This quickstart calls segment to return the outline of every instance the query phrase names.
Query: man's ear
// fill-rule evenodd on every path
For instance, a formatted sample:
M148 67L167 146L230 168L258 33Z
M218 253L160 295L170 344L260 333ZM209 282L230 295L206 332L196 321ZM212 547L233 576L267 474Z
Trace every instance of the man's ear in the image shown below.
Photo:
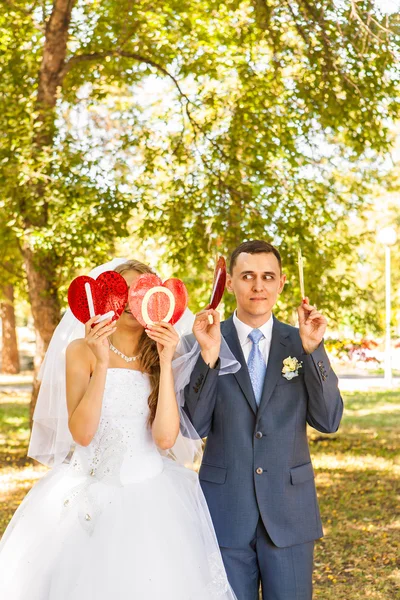
M228 273L227 272L226 284L226 288L229 293L233 293L232 282L232 278L230 274Z
M281 294L284 288L285 282L286 284L287 276L284 274L282 274L280 278L280 285L278 293Z

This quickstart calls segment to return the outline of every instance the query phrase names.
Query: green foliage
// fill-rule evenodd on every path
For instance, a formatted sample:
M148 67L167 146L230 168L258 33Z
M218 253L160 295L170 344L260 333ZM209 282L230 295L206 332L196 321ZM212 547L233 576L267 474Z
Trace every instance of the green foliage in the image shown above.
M196 62L196 76L180 106L171 105L165 114L160 100L159 115L141 147L146 167L136 182L146 212L137 235L151 235L166 246L167 254L179 275L193 279L192 293L204 286L217 250L227 255L241 240L261 238L273 241L281 250L289 283L280 303L280 316L290 319L299 300L296 259L299 243L306 258L307 292L317 305L323 307L336 324L348 316L351 326L372 327L376 321L373 315L354 306L368 301L370 291L358 288L354 251L362 239L352 231L352 218L369 204L372 183L377 181L380 152L387 150L389 138L384 116L394 118L398 110L395 100L398 77L394 71L395 37L380 41L367 35L359 22L329 3L319 3L320 18L315 21L311 5L299 2L294 14L289 5L268 3L269 25L263 32L256 27L251 4L243 3L232 12L228 6L220 6L217 13L219 45L211 38L204 45ZM181 108L184 112L181 130L176 126ZM232 308L233 302L227 297L227 310ZM167 120L169 128L161 126Z
M42 269L48 263L61 285L78 269L108 258L116 240L131 233L127 223L132 219L134 236L164 247L163 260L188 282L195 309L206 302L200 292L207 290L215 251L227 254L241 241L257 237L274 241L282 252L289 283L280 303L280 316L290 319L299 300L296 260L299 243L306 258L307 294L337 322L347 317L355 326L370 327L373 317L353 304L368 303L370 290L357 287L353 250L361 241L352 231L352 218L368 204L372 184L378 180L382 154L391 146L390 125L398 115L397 14L387 20L369 0L349 5L331 0L284 2L276 0L199 0L166 0L156 4L145 1L76 1L68 34L68 49L55 108L39 116L38 83L46 25L54 5L48 2L40 6L20 0L0 6L0 70L0 181L3 193L0 207L11 236L29 245ZM37 144L39 135L48 135L48 143ZM226 297L227 311L234 304Z
M88 156L77 145L60 116L55 122L55 137L38 151L36 130L44 125L38 118L37 98L40 63L43 47L42 22L39 14L26 14L17 10L11 13L15 20L9 24L7 7L2 6L0 16L5 26L2 30L4 49L0 59L2 71L6 76L1 79L0 110L0 181L3 193L0 202L0 223L3 231L1 250L6 260L11 260L10 251L19 259L16 264L20 269L22 262L20 251L23 244L27 244L33 253L38 268L56 272L57 279L55 283L62 290L74 271L106 260L113 251L115 238L127 236L126 224L133 208L132 201L120 193L115 179L108 183L101 167L101 156Z

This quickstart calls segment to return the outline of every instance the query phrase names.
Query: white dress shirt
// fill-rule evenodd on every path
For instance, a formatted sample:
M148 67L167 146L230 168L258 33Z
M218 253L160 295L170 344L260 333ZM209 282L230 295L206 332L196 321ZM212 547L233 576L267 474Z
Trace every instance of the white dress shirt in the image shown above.
M234 325L235 325L239 340L243 353L245 359L247 364L253 343L248 337L249 334L254 328L242 322L237 316L236 312L235 310L233 317ZM273 321L272 314L268 321L260 327L258 329L262 332L264 336L259 343L259 348L267 366L272 337Z

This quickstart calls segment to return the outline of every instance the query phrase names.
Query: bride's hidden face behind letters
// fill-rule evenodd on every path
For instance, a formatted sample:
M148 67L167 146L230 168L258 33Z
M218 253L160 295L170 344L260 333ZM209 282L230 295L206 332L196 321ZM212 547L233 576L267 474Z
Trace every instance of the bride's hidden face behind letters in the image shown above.
M235 294L237 305L238 318L246 323L246 317L251 320L255 318L267 321L279 295L282 291L287 277L281 273L280 266L276 257L273 253L261 253L251 254L243 252L238 255L231 274L227 275L227 289Z
M134 328L139 327L143 328L142 326L136 319L132 314L130 310L129 303L127 303L124 311L121 316L119 320L121 324L125 326L129 326ZM140 273L134 270L127 270L121 273L127 283L129 288L133 282L139 277Z
M129 288L135 280L142 274L147 273L154 274L153 270L148 266L136 260L129 260L115 268L116 272L120 273L127 283ZM117 327L128 327L132 329L144 329L143 327L132 314L130 310L129 303L127 303L124 311L117 322Z

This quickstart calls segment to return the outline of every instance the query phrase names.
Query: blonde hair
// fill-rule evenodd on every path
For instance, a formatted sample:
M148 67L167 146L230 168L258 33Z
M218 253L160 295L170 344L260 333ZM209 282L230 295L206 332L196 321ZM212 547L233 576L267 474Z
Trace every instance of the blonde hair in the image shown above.
M156 342L150 339L144 330L139 340L140 364L141 370L149 374L150 379L151 391L148 399L148 403L150 411L149 416L149 425L153 423L155 417L157 406L159 390L160 370L159 357ZM141 274L148 273L154 274L154 272L150 267L139 261L135 260L130 260L118 266L114 270L122 275L125 271L135 271Z

